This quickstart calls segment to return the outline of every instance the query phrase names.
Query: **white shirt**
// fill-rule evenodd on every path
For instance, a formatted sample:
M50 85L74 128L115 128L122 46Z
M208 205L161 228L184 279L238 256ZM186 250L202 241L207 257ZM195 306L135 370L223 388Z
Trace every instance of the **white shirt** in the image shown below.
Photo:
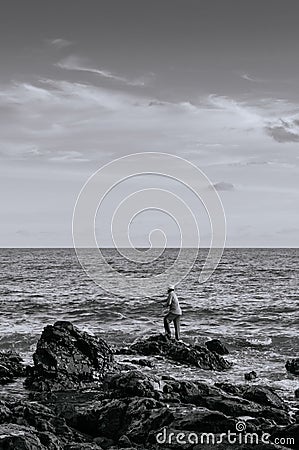
M172 291L168 294L167 301L167 305L169 308L169 312L178 315L182 315L182 311L179 304L178 298L175 292L173 291Z

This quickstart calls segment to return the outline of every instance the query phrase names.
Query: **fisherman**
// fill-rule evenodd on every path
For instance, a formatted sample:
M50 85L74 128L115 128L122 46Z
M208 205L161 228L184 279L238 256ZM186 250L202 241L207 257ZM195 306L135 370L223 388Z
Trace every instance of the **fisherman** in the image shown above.
M168 287L168 294L167 298L166 307L168 308L167 313L164 318L164 325L166 336L171 339L170 321L171 323L173 320L175 331L175 339L180 341L180 320L182 313L179 303L178 298L175 292L175 287L172 285Z

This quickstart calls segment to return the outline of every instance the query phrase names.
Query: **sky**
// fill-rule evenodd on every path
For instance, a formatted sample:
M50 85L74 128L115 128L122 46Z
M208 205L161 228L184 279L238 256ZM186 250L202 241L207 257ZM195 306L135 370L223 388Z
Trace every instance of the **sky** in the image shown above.
M137 152L161 152L179 156L197 165L209 178L216 188L224 206L227 224L227 247L299 247L299 62L298 53L299 31L298 23L299 3L295 0L127 0L25 1L1 1L0 24L1 69L0 74L0 247L72 247L72 218L75 202L84 183L102 165L122 156ZM176 229L167 217L147 212L136 219L134 240L139 246L145 245L150 230L162 226L169 234L169 245L177 245ZM202 217L201 208L191 204L203 226L202 235L208 239L207 221ZM117 205L119 192L114 192L105 217L112 213L112 205ZM125 186L123 192L128 194L138 187L135 180ZM102 245L110 245L109 235L100 236ZM180 189L165 181L165 186L183 195ZM149 180L141 180L140 187L149 186Z

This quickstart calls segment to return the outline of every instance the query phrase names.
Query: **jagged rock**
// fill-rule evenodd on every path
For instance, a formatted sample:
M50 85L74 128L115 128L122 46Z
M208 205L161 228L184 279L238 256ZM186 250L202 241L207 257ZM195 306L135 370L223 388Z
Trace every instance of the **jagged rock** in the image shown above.
M38 430L38 431L55 433L56 432L55 428L52 423L56 420L55 416L52 410L43 405L33 402L22 401L18 401L13 403L8 404L10 408L12 416L12 421L19 424L26 426L31 426Z
M90 406L89 408L73 411L73 415L66 417L68 425L95 438L94 441L98 443L105 449L107 439L110 447L112 442L116 443L124 434L132 441L141 443L145 442L148 432L156 427L160 427L162 422L166 420L169 410L163 403L151 398L147 398L133 397L134 398L114 399L109 399L105 400L99 405ZM101 439L97 439L100 435Z
M258 432L256 431L261 430L264 432L268 432L271 434L274 424L273 425L273 420L264 418L262 417L257 417L253 418L250 418L246 420L246 429L251 432Z
M202 406L204 406L211 410L222 412L226 415L234 417L243 416L243 415L255 417L261 414L262 410L262 406L255 403L239 397L228 395L223 395L219 394L221 395L210 396L203 398L201 404L200 402L196 403Z
M38 435L41 442L48 450L61 450L65 448L61 443L59 439L53 434L49 432L39 432Z
M165 403L193 404L199 407L204 407L212 411L218 411L228 416L235 417L244 415L254 417L264 417L278 424L285 425L290 423L285 404L281 398L271 390L265 387L258 387L239 386L237 391L232 395L217 387L202 382L190 381L157 380L138 371L131 371L124 374L119 374L111 376L106 386L112 398L143 397L153 398Z
M199 449L197 450L206 449L220 448L224 450L227 448L233 449L234 445L241 449L254 448L258 449L275 448L280 449L284 447L276 447L271 444L264 446L259 444L252 447L247 443L244 447L240 442L230 445L224 435L223 444L218 447L218 444L221 433L227 434L229 429L233 434L236 429L237 418L232 418L218 412L214 412L204 408L199 408L191 409L189 404L189 408L179 408L173 411L175 419L171 424L156 431L150 433L148 441L154 444L157 438L161 447L158 448L177 449L182 448L190 450ZM197 446L193 446L196 442L195 435L200 439L201 433L205 434L203 443ZM212 433L215 439L214 445L210 440L210 444L206 444L208 433ZM249 433L255 432L256 428L248 425L247 429ZM177 436L185 440L184 444L181 439L179 443L175 441ZM193 438L188 442L188 436ZM262 427L260 430L264 431ZM193 444L189 445L191 441Z
M21 425L13 424L6 424L8 423L0 425L0 449L31 450L47 450L48 447L46 447L42 444L37 431L32 427L26 427ZM57 446L56 448L52 447L53 450L61 450L61 447Z
M261 386L250 386L244 391L243 396L245 399L253 401L262 405L269 406L275 408L281 409L285 409L285 405L282 399L274 392L269 388Z
M213 339L211 340L206 342L205 344L207 348L211 351L216 353L220 355L224 355L229 354L229 351L221 341L217 339Z
M12 417L12 413L10 409L9 409L7 405L4 401L0 401L0 424L1 424L5 422L9 422Z
M124 448L131 448L132 446L132 444L130 440L127 435L123 435L119 438L118 443L119 447Z
M225 432L230 429L231 430L235 429L236 420L229 417L222 413L213 411L203 407L191 410L187 412L183 410L183 417L177 417L172 423L172 427L178 429L198 432L217 433Z
M66 444L73 442L79 444L84 444L88 440L85 435L69 427L63 417L44 405L34 402L10 399L2 403L2 411L5 406L5 414L2 418L3 422L0 426L0 435L2 438L6 431L9 437L9 440L0 441L0 449L5 448L28 449L35 448L53 450L59 450L64 449ZM39 442L40 447L33 447ZM22 439L15 439L23 435Z
M165 406L157 409L148 409L137 415L134 411L133 419L130 424L126 432L127 435L133 442L141 444L146 442L148 438L149 433L159 429L162 426L167 426L173 421L174 417L170 409Z
M244 416L257 417L261 417L272 420L276 423L281 425L285 425L290 423L290 418L286 411L272 407L264 406L252 401L238 397L234 396L230 396L210 396L203 399L201 406L204 406L211 410L219 411L229 416L234 417Z
M63 407L63 393L51 393L51 402L60 401L58 409L46 407L36 402L22 401L1 404L10 410L11 416L4 410L4 416L31 431L41 444L41 449L48 448L52 450L60 449L59 444L65 449L128 448L139 447L143 449L150 448L150 436L155 436L162 427L184 431L221 433L229 429L234 430L239 416L247 416L254 417L248 425L248 431L268 431L275 423L287 426L290 422L286 411L257 403L238 396L229 395L219 388L202 382L190 381L177 381L172 379L158 380L151 376L138 371L132 371L128 373L106 376L105 385L107 390L99 394L90 393L91 397L85 397L81 392L69 394L72 406L68 403ZM181 403L174 405L164 397L166 389L169 396L178 396ZM160 400L154 398L158 392ZM152 395L145 398L141 395ZM99 395L104 397L98 401ZM50 394L46 393L47 400Z
M215 387L219 388L223 391L229 394L234 395L241 396L243 391L242 386L236 385L234 385L230 383L225 382L221 382L219 383L215 383Z
M139 340L131 345L131 351L144 355L162 355L170 359L181 363L199 367L203 369L221 371L230 368L232 364L217 354L209 350L205 347L188 345L183 342L170 339L164 335L154 335L147 338Z
M251 372L246 373L245 372L244 377L246 381L250 381L257 378L257 373L255 371L251 371Z
M287 361L285 366L287 371L295 375L299 375L299 358L295 358L291 360L289 360Z
M235 385L223 381L214 385L198 381L178 380L168 374L159 378L149 373L148 369L132 370L132 365L124 369L113 362L113 352L105 342L79 330L69 322L58 322L51 326L46 327L38 343L34 359L34 367L29 369L26 384L31 390L29 401L11 399L0 402L0 448L23 450L89 450L146 449L151 450L161 448L194 450L194 445L158 446L155 437L164 426L168 431L192 433L224 433L229 429L233 431L239 416L247 416L246 429L250 432L267 432L271 434L280 427L282 437L298 433L298 427L291 425L291 420L284 402L272 389L263 386ZM169 339L162 335L158 335L134 342L126 352L137 355L159 355L160 359L167 358L181 363L212 370L223 370L230 367L229 363L217 353L205 347L190 345ZM272 445L266 448L281 448ZM224 449L233 447L219 447Z
M25 376L25 367L22 362L22 358L18 354L14 352L6 351L8 352L0 352L0 385L8 383L14 380L15 377L21 377Z
M238 395L234 395L229 394L222 389L202 383L198 382L183 381L175 391L179 392L181 402L208 408L209 410L221 412L227 416L236 417L240 416L261 417L269 419L278 424L285 425L290 423L290 418L286 410L286 407L283 401L270 390L269 394L265 387L265 395L266 391L269 396L264 398L260 392L260 396L256 395L252 401L242 397L242 392L246 391L246 387L238 386Z
M75 428L81 432L89 435L93 437L102 436L113 440L114 441L118 439L125 431L125 416L127 408L127 404L125 401L117 399L108 399L97 405L91 405L87 408L85 408L74 410L72 416L68 413L66 418L68 425Z
M155 390L161 390L159 382L155 380L155 378L145 374L137 370L133 370L128 372L117 374L111 375L109 378L108 376L106 382L104 379L104 384L107 390L112 391L112 397L133 397L137 396L142 397L155 397Z
M54 411L46 406L35 402L20 400L14 400L12 399L5 402L2 402L6 409L6 415L3 419L3 421L17 424L29 429L34 429L42 443L46 448L50 448L50 444L46 442L51 442L51 446L55 449L55 445L59 443L64 443L72 441L82 442L87 440L76 431L67 426L65 419L56 415ZM57 437L54 440L53 436ZM54 445L54 441L57 443Z
M104 340L90 335L86 332L81 331L69 322L60 321L51 326L46 326L37 345L36 351L33 356L34 363L33 367L28 368L28 375L25 382L26 387L33 390L42 391L48 391L71 390L96 384L113 365L113 352Z
M205 406L205 398L210 397L217 396L219 395L219 391L213 387L201 382L181 381L179 388L179 392L181 401L185 403L190 403L199 406Z

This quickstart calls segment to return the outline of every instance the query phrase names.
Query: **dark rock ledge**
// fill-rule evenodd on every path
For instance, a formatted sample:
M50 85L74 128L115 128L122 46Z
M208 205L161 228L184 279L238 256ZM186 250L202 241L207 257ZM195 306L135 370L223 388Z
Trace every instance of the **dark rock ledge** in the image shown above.
M202 369L221 371L231 368L232 364L219 355L219 350L222 346L217 345L219 341L215 343L216 340L206 343L207 347L211 343L215 345L210 345L211 349L210 351L206 346L192 345L187 345L186 343L167 338L164 334L150 336L144 339L140 339L129 347L118 350L118 353L136 355L161 355L166 358L185 365L189 365L198 367ZM227 351L223 345L223 351ZM217 352L215 349L216 346Z
M258 450L287 448L274 444L274 438L296 438L295 445L288 441L288 448L297 448L299 425L291 417L288 405L269 387L249 383L236 386L228 383L218 383L211 385L201 382L176 379L169 375L158 377L151 374L149 369L129 370L114 361L113 352L105 341L81 331L68 322L58 322L53 326L47 326L43 332L34 355L34 366L27 369L25 385L29 395L27 400L19 400L3 395L0 401L0 449L32 450L131 449L178 449L191 450L208 449L239 450L251 448ZM212 344L214 352L205 347L195 347L167 339L163 336L154 336L135 342L130 348L117 350L133 357L152 354L184 364L189 364L209 370L227 370L231 365L217 353L216 348L223 354L222 342ZM246 418L246 432L261 434L268 432L273 443L245 444L231 444L226 440L221 444L196 444L188 441L183 445L173 440L169 443L156 443L157 433L184 433L186 437L195 433L199 437L205 433L213 433L217 436L228 431L235 432L237 422ZM11 380L16 376L24 376L24 368L20 360L15 358L19 371L11 367L12 375L6 379Z

